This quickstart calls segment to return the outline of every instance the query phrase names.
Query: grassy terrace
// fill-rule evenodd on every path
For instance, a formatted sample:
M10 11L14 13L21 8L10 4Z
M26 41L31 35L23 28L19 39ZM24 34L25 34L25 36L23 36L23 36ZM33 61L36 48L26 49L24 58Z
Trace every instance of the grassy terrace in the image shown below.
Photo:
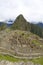
M0 60L7 60L13 62L17 62L22 61L27 62L29 60L24 59L20 59L12 57L12 56L0 54Z
M0 60L7 60L13 62L25 61L23 62L31 61L35 63L39 63L39 64L43 65L43 57L35 59L29 60L25 59L21 59L15 58L11 56L7 55L4 55L0 54Z
M35 63L38 63L42 65L43 65L43 57L35 59L31 60Z
M14 58L13 57L8 55L4 55L0 54L0 60L7 60L12 62L16 62L20 61L20 59Z

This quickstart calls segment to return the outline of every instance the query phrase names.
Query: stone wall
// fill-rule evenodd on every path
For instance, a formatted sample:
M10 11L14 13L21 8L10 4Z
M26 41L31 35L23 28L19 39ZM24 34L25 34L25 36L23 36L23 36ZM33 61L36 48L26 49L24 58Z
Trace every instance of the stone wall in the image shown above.
M34 63L29 61L30 62L22 62L24 61L18 62L10 62L5 60L1 60L3 61L0 61L0 65L41 65L39 64L35 63L37 64Z

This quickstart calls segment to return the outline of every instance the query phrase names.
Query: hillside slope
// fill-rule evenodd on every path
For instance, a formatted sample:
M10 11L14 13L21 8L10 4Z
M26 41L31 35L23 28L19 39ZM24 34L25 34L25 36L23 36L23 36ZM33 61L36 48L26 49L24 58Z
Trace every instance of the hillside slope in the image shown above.
M3 52L7 53L11 53L12 55L21 56L25 57L26 55L26 57L30 55L28 54L32 54L31 53L36 56L35 52L36 53L39 53L43 54L43 39L36 35L31 33L32 32L27 31L29 32L26 31L14 30L13 31L5 30L6 31L1 31L0 34L0 51L4 51ZM37 55L39 56L40 54ZM1 50L1 49L2 49L3 50Z

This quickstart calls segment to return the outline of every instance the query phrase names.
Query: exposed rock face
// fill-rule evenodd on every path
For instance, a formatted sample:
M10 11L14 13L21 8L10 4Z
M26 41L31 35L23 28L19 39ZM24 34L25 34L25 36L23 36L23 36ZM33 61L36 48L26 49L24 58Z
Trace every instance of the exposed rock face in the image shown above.
M5 60L1 60L3 61L0 61L0 65L39 65L41 64L36 64L32 62L22 62L24 61L18 62L10 62Z

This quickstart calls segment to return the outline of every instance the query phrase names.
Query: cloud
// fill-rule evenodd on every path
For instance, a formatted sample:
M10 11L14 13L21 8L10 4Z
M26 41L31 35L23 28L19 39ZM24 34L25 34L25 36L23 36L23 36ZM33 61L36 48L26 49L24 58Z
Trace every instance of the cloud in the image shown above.
M43 0L0 0L0 20L2 20L3 18L3 20L11 18L14 19L20 14L23 14L24 16L27 20L28 21L37 21L35 22L39 21L43 21Z

